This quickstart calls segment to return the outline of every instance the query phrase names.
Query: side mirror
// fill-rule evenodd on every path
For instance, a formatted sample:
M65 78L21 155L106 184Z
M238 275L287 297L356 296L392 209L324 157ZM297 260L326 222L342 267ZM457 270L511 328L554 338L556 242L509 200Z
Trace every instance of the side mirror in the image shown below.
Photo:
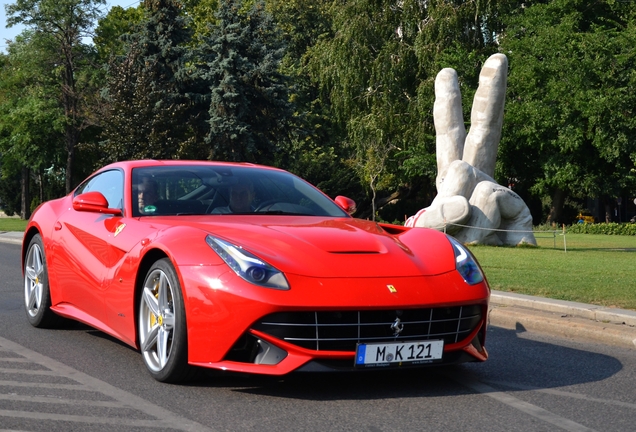
M349 214L352 215L357 210L357 206L354 200L344 196L337 196L334 201L344 210Z
M77 211L93 212L114 215L120 215L122 214L120 209L113 208L109 208L107 199L100 192L94 191L81 194L73 198L73 209Z

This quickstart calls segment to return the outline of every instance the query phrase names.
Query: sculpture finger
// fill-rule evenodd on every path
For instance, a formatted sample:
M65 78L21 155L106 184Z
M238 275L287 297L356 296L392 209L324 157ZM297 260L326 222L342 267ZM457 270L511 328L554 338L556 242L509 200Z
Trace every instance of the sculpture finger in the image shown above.
M471 114L471 127L466 139L462 159L493 178L494 172L499 142L501 137L507 80L508 61L504 54L495 54L487 60L482 68L479 79L479 86L474 98Z
M437 188L438 192L437 197L450 197L459 195L469 199L473 193L474 188L479 182L486 181L490 181L494 182L494 179L466 162L461 160L455 160L447 168L444 180Z
M437 177L437 187L438 191L449 166L453 161L462 159L466 132L463 118L461 97L456 70L446 68L438 73L435 83L435 100L433 113L436 133Z

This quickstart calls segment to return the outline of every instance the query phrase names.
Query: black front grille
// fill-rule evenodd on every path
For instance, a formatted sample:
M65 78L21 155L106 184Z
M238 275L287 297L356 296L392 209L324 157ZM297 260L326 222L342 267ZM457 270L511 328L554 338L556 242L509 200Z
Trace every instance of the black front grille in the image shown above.
M287 312L268 315L255 324L254 329L261 331L288 342L308 349L324 351L355 351L356 343L369 343L396 340L404 341L413 340L444 339L446 345L464 340L476 327L482 318L482 307L478 305L456 307L390 310L319 312ZM396 336L393 324L402 327L402 331Z

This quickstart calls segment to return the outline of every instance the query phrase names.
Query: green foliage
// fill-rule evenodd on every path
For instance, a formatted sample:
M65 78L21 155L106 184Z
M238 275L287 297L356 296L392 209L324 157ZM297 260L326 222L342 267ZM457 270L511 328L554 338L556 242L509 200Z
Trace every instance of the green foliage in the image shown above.
M488 55L497 51L494 36L501 28L497 12L501 2L468 2L433 1L424 3L412 0L397 3L392 1L356 0L331 3L326 15L331 22L331 30L321 35L305 56L311 78L319 89L322 104L330 109L337 128L347 134L341 138L342 145L351 147L350 162L372 195L388 195L404 189L406 195L426 197L435 176L435 134L432 115L434 100L434 78L442 67L457 68L462 80L463 97L468 101L463 106L470 108L481 65Z
M624 12L634 6L619 3L576 0L556 0L546 3L535 3L506 18L509 25L502 39L501 48L510 60L510 74L503 137L500 149L499 176L513 178L535 195L551 194L560 190L567 196L582 198L592 196L620 196L623 191L636 189L636 180L632 171L636 157L636 124L631 107L636 106L636 75L634 71L636 53L632 48L636 42L636 34L632 19L628 21Z
M214 17L219 5L219 0L182 0L183 6L188 15L192 19L190 27L192 28L194 45L200 44L203 37L209 36L211 27L210 24L216 24Z
M335 128L347 134L340 137L341 146L350 147L346 156L348 166L357 173L362 183L371 193L371 215L376 214L373 209L377 191L394 191L404 179L401 171L401 165L413 145L421 144L421 118L417 118L417 86L422 78L413 47L416 34L410 31L410 25L424 18L424 10L417 8L413 9L414 2L405 2L399 6L391 2L357 1L343 3L332 3L325 13L331 22L330 32L321 34L315 45L309 48L306 56L309 75L320 91L321 105L330 109L332 121L337 122Z
M274 161L275 153L286 146L286 128L293 111L288 99L288 78L279 72L279 66L284 53L282 41L271 17L265 10L263 3L258 2L244 12L240 0L222 1L216 15L217 25L212 28L209 37L203 38L202 57L206 65L202 77L210 85L209 130L204 140L210 147L209 159L258 162L265 163Z
M192 99L191 90L194 85L192 68L187 63L190 53L186 46L191 40L191 32L188 28L188 21L183 15L179 4L172 0L148 0L143 3L147 13L136 32L126 37L126 55L115 58L110 62L106 98L108 106L104 120L102 151L104 162L128 159L189 157L196 140L196 131L191 120L198 115Z
M266 2L266 6L273 16L287 44L287 49L284 63L287 67L302 68L305 57L309 48L316 44L320 37L330 33L330 22L328 16L328 11L332 3L327 0L270 0Z
M34 176L27 176L26 181L32 190L38 191L34 198L37 202L56 197L64 193L64 174L61 183L48 175L53 172L64 172L65 162L65 145L64 135L66 118L59 102L59 90L57 82L57 69L51 69L49 61L53 55L51 37L45 34L25 32L10 44L7 55L0 56L0 198L9 213L21 214L21 181L23 173L31 172ZM29 171L22 171L25 166Z
M100 6L106 4L106 0L16 0L15 3L6 5L7 23L9 27L18 24L22 24L46 34L53 36L57 39L60 46L64 44L76 45L79 39L89 35L89 31L101 14ZM61 41L65 36L74 41Z
M91 47L83 43L82 38L90 35L96 21L101 15L100 6L104 4L105 0L18 0L14 3L6 7L8 25L22 24L33 31L36 38L48 44L47 58L37 57L43 64L47 64L55 78L54 84L60 106L64 113L64 148L66 152L65 175L65 189L68 194L75 183L73 170L76 152L82 133L91 124L83 103L95 93L94 82L91 78L93 74L90 70L95 53Z
M12 216L21 212L21 195L15 192L20 190L20 171L17 167L9 165L5 159L0 167L0 202L2 205L2 209L8 216ZM13 161L7 161L10 163Z
M482 0L478 1L310 0L146 0L135 8L112 8L95 29L94 47L81 43L101 15L102 0L18 0L7 6L9 24L23 23L29 29L9 45L8 56L0 56L0 158L7 181L28 166L31 185L42 200L57 193L62 178L66 189L99 162L133 158L211 158L269 163L291 170L333 195L344 194L358 201L359 215L399 221L429 204L435 195L435 133L432 116L435 75L446 66L458 70L465 118L468 122L481 66L489 55L501 51L509 57L510 71L503 136L495 176L503 184L514 181L516 190L531 207L536 220L546 221L545 213L563 207L562 220L572 220L566 213L589 197L631 196L636 187L636 71L636 8L633 2L568 0ZM72 169L76 156L82 160L80 169Z
M135 26L139 24L143 18L144 10L142 6L135 8L129 8L125 9L119 6L113 6L104 18L100 19L93 40L98 52L100 62L107 63L112 56L120 56L125 54L125 44L122 38L124 35L128 35L134 32Z
M293 85L289 90L289 98L296 108L292 120L290 151L281 152L276 155L275 164L290 170L318 186L330 196L345 195L356 200L361 207L366 195L356 171L352 169L348 163L353 153L352 148L342 145L346 135L343 125L334 120L329 99L320 98L319 84L311 78L311 48L323 37L330 35L331 29L329 14L332 2L328 0L268 0L266 5L271 12L287 46L286 52L281 62L281 72L289 76Z
M36 170L50 166L63 153L64 113L59 104L56 86L56 71L49 68L50 48L50 39L43 35L26 38L20 37L9 46L9 54L5 56L0 73L0 142L0 150L8 157L23 165Z
M588 234L611 235L636 236L636 224L632 223L597 223L593 224L574 224L567 227L567 233L578 234Z
M341 195L349 197L360 203L364 200L365 195L360 187L359 178L356 172L348 167L339 153L341 149L324 145L315 145L311 140L306 141L293 141L290 152L284 154L277 166L282 166L312 183L332 198Z

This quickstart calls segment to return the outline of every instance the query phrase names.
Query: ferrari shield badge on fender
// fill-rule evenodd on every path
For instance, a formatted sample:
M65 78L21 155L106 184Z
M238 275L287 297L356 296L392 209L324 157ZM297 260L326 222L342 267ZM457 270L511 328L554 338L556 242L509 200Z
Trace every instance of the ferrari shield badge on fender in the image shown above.
M119 225L118 225L114 234L114 238L115 237L126 227L126 224L123 223Z
M397 289L392 285L387 285L387 287L391 293L397 293Z

